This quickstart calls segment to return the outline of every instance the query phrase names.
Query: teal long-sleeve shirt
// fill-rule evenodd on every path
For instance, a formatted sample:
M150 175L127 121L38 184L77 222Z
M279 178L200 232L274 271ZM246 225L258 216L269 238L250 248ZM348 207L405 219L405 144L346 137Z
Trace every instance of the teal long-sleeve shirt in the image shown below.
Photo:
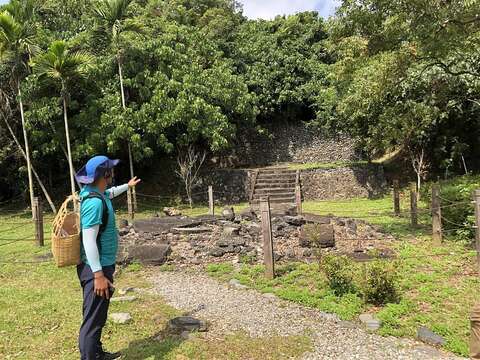
M97 198L85 198L92 192L100 193L99 189L90 185L85 186L80 193L81 205L80 218L82 233L81 260L90 266L93 273L101 270L103 266L115 265L118 246L118 232L116 227L115 214L111 200L128 190L128 185L125 184L120 186L111 188L105 191L103 195L109 212L108 222L99 240L101 245L100 252L97 245L97 237L102 220L103 206L102 200Z

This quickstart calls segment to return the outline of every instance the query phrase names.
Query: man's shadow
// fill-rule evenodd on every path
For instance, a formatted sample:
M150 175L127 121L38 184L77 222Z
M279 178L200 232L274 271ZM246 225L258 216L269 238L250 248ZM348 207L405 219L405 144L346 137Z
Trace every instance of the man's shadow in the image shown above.
M146 359L151 360L160 360L164 359L175 349L181 345L184 340L178 336L167 335L162 332L151 337L139 340L133 341L129 344L127 348L121 351L122 356L121 360L142 360Z

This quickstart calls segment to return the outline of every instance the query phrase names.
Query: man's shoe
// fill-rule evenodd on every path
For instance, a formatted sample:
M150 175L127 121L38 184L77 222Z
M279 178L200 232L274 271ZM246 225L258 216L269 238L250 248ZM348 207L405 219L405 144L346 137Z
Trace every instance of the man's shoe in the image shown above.
M112 353L107 352L103 352L97 355L97 360L112 360L117 359L121 357L121 353L120 352Z

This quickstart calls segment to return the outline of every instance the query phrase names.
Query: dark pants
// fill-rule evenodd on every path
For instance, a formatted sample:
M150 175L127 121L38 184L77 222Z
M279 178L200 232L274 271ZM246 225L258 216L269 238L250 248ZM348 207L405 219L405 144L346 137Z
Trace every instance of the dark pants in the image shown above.
M110 301L102 297L94 295L94 276L91 270L90 266L83 263L77 266L77 272L83 291L83 319L79 336L79 347L82 360L95 360L98 354L102 353L101 333L107 319L107 315ZM113 284L113 276L115 269L115 265L103 267L103 273Z

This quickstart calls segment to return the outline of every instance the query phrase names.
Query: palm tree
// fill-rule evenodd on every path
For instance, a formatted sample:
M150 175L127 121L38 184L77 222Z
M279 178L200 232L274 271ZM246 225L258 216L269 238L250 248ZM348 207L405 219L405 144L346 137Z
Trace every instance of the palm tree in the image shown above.
M72 159L69 130L67 106L68 100L68 84L74 79L85 75L88 68L93 62L93 58L86 53L81 51L71 52L68 47L66 41L54 41L49 47L47 52L37 56L33 60L34 70L41 77L53 80L61 84L61 89L60 94L62 98L68 159L70 174L70 179L72 195L75 195L75 190L74 169Z
M21 1L13 0L10 4L3 8L7 9L0 13L0 60L7 62L11 68L12 78L18 99L25 146L25 151L29 186L30 202L33 217L33 204L34 194L32 172L29 144L27 134L21 88L21 80L29 70L27 63L27 59L31 57L36 48L33 41L35 32L32 23L34 12L33 0L27 0Z
M126 32L132 31L137 32L141 31L139 25L129 21L127 16L128 8L132 0L100 0L98 4L94 8L95 13L99 24L96 33L107 40L115 55L118 67L118 72L120 85L121 101L124 112L126 108L125 92L123 82L123 52L121 44L121 35ZM130 141L127 141L128 147L129 162L131 177L134 177L133 159ZM134 186L132 190L133 204L135 210L137 208L137 204L135 188Z

